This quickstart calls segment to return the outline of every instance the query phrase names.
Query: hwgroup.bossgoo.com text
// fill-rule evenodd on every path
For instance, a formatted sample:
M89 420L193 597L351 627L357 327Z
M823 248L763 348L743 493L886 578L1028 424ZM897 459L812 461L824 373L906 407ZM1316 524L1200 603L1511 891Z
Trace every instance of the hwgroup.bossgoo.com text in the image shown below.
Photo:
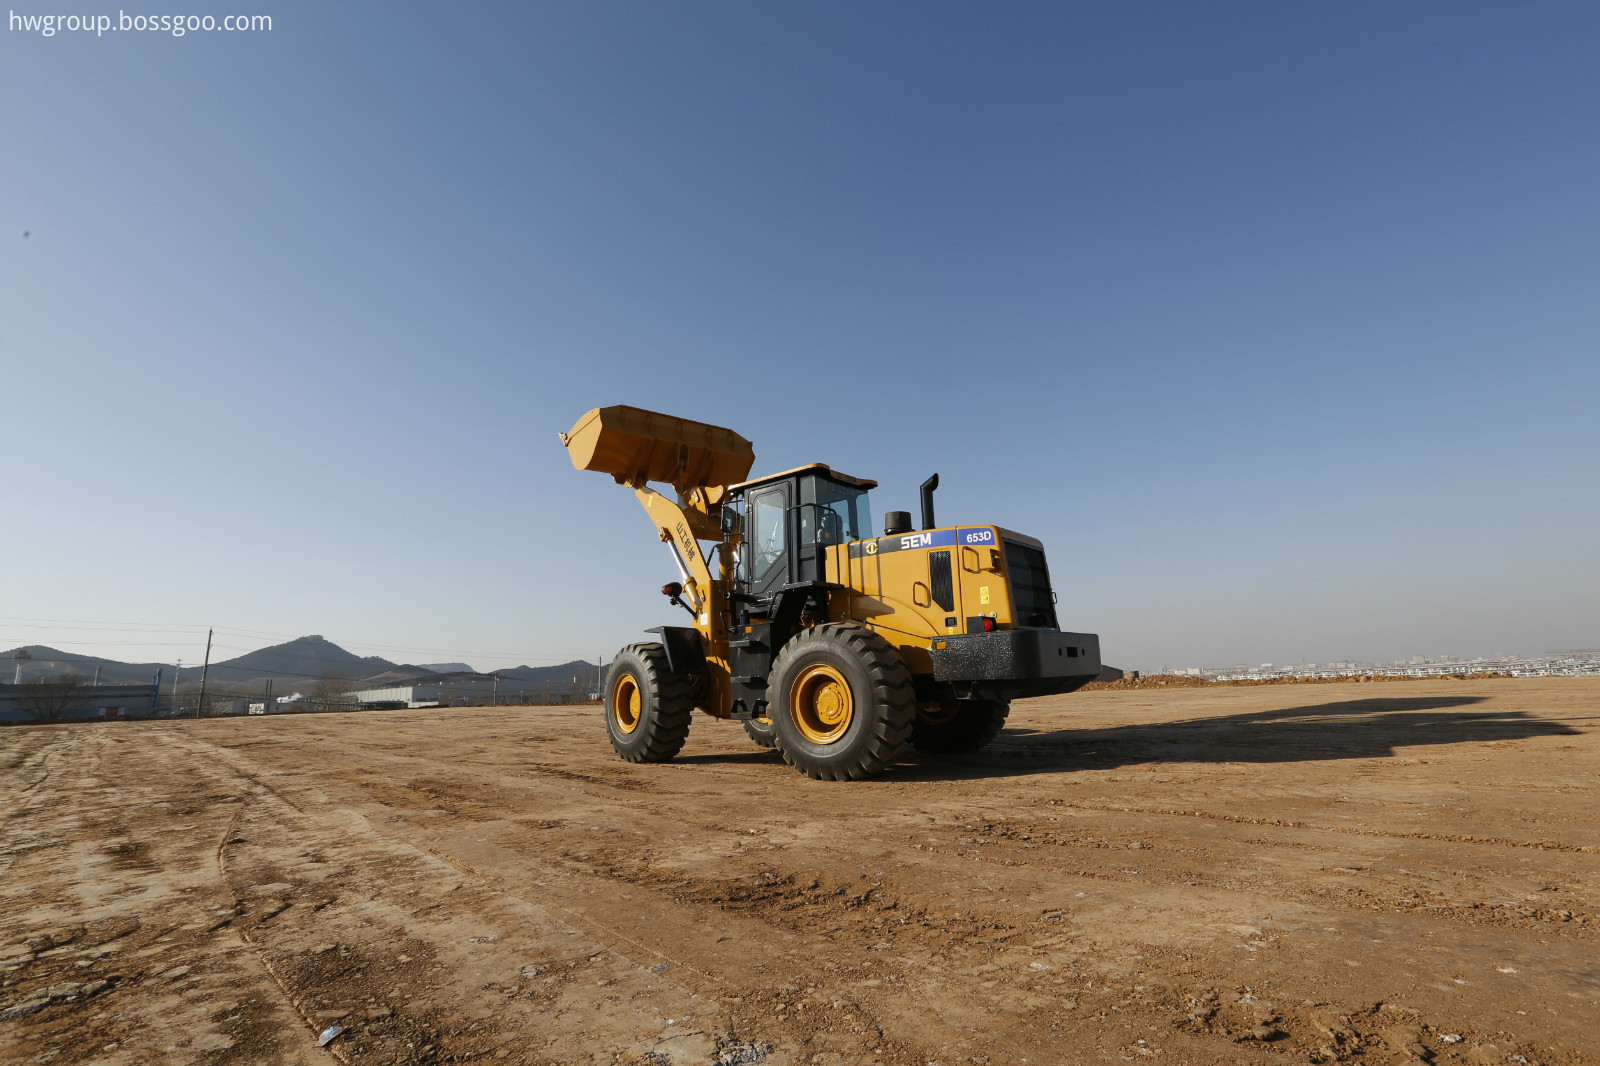
M111 32L158 32L180 37L191 32L270 32L273 28L271 15L131 15L119 10L119 15L23 15L11 10L8 22L11 31L36 32L45 37L53 36L58 32L91 32L98 36Z

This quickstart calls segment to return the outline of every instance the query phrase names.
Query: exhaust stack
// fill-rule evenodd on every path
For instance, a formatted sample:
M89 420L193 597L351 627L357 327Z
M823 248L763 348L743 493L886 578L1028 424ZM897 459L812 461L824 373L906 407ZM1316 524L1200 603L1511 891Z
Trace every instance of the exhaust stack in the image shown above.
M939 487L939 474L935 473L921 485L921 497L922 529L927 530L936 528L933 497L934 491Z

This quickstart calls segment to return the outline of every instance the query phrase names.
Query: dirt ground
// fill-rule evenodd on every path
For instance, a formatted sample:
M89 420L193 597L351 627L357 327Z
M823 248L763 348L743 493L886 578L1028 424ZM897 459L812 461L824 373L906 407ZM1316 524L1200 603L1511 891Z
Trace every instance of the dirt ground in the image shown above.
M748 742L739 727L698 717L683 755L670 765L627 765L609 752L598 708L495 708L0 729L0 1063L309 1063L880 1064L1437 1062L1600 1063L1600 680L1505 680L1092 692L1016 704L1004 735L979 756L915 758L877 781L848 784L809 781ZM322 1049L316 1035L336 1025L344 1030Z

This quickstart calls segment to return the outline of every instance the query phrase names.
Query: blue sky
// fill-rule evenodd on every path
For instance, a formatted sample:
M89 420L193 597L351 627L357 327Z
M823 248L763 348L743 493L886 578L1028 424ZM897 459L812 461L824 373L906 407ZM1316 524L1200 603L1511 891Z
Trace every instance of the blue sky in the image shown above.
M629 403L734 427L756 443L758 473L818 460L881 482L873 510L915 509L916 484L937 469L944 521L997 522L1044 539L1067 627L1100 633L1107 661L1135 668L1599 647L1600 79L1593 5L735 5L731 4L307 5L263 1L271 33L0 34L0 346L9 498L0 527L0 645L38 641L126 658L198 658L194 626L227 626L224 655L309 631L390 659L502 665L604 655L674 616L655 590L673 571L636 504L605 477L574 472L555 436L591 406Z

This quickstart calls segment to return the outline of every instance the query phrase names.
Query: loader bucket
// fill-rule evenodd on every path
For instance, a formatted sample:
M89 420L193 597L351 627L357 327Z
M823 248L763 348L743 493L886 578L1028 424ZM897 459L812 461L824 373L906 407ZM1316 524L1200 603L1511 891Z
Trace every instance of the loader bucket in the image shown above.
M577 421L569 433L560 434L576 469L609 473L617 483L641 487L649 481L670 484L681 493L696 487L734 484L745 480L755 459L751 442L731 430L628 406L614 406L590 410Z

